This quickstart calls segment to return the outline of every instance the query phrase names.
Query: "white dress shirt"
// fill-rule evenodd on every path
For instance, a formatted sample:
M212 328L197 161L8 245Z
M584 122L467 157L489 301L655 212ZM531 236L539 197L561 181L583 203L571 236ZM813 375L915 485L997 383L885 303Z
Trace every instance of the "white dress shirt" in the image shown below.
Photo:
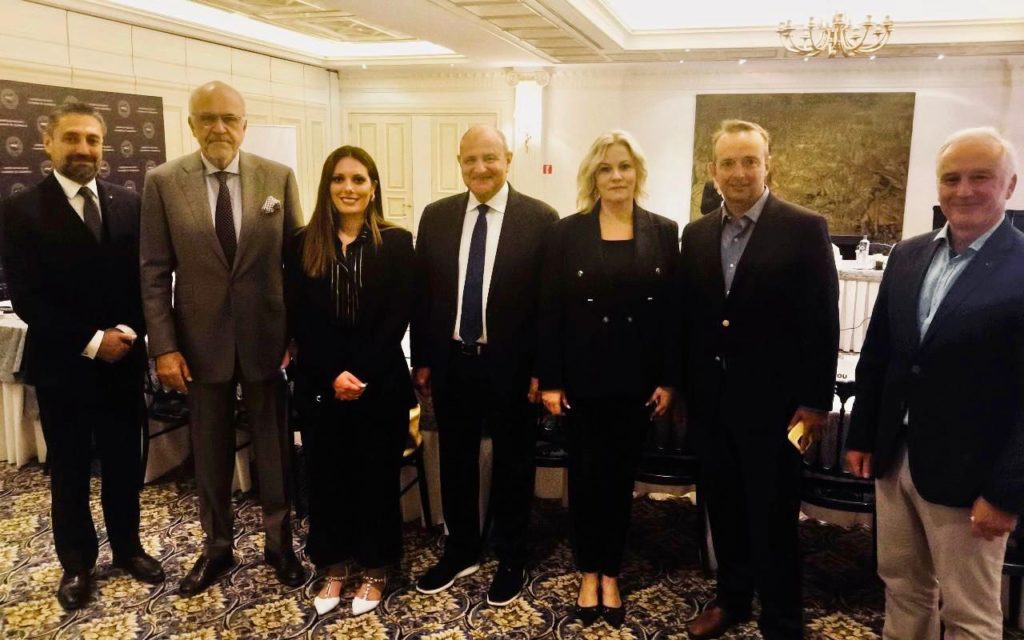
M83 186L89 189L94 203L100 213L101 219L104 215L98 194L98 188L95 178L83 185L64 176L58 171L54 170L53 174L75 212L84 223L84 212L85 202L84 198L79 192ZM96 331L92 338L82 351L82 355L90 359L95 359L103 337L104 331L101 329ZM120 324L115 327L127 334L133 339L138 336L129 325Z
M482 333L477 343L487 344L487 306L490 283L502 225L509 197L509 187L507 180L500 190L487 202L481 203L473 193L469 192L466 214L463 223L459 255L459 259L457 312L453 334L454 340L461 340L459 333L461 318L462 301L473 229L479 215L477 207L481 204L486 204L489 208L486 217L487 225L486 246L482 289Z
M239 172L239 155L237 152L235 157L223 171L228 173L227 183L231 201L236 241L239 236L242 218L241 197L241 184ZM211 218L216 229L216 205L220 187L219 179L214 174L222 170L213 165L201 152L201 156L206 172L206 180Z

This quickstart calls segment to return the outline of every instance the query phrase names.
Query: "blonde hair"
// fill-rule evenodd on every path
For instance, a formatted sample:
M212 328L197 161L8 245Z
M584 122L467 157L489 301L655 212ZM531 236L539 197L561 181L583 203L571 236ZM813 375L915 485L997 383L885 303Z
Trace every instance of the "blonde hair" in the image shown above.
M712 136L711 144L712 156L712 162L716 161L715 151L718 140L724 135L741 132L753 132L759 134L762 138L765 144L765 149L766 159L770 157L770 135L762 126L757 123L735 119L722 120L718 128Z
M581 161L577 176L577 205L580 211L589 212L598 200L598 193L596 183L596 173L608 150L613 145L620 144L625 147L632 157L636 167L636 182L633 196L636 201L646 196L645 188L646 180L648 175L645 157L634 137L627 132L620 130L613 130L599 135Z

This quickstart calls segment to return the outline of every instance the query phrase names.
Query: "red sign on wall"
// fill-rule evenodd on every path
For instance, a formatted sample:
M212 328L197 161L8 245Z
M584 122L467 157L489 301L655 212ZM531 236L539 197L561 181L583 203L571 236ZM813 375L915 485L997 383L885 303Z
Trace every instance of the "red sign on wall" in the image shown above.
M546 164L542 165L542 173L545 175L551 175L553 172L553 165L549 164Z

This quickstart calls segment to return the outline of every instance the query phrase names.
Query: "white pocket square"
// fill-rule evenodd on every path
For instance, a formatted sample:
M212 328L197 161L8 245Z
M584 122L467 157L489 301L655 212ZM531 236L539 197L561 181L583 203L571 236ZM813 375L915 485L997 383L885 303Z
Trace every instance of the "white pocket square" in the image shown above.
M268 196L261 206L261 213L268 215L272 215L281 209L281 202L273 196Z

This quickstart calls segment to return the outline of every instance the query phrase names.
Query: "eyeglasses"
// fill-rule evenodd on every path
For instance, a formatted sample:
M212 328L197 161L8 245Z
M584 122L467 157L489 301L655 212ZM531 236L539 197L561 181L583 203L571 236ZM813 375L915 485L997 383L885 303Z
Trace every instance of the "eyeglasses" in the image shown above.
M222 122L225 127L231 128L238 127L244 119L244 116L229 114L200 113L194 116L203 128L210 128L216 125L218 121Z

